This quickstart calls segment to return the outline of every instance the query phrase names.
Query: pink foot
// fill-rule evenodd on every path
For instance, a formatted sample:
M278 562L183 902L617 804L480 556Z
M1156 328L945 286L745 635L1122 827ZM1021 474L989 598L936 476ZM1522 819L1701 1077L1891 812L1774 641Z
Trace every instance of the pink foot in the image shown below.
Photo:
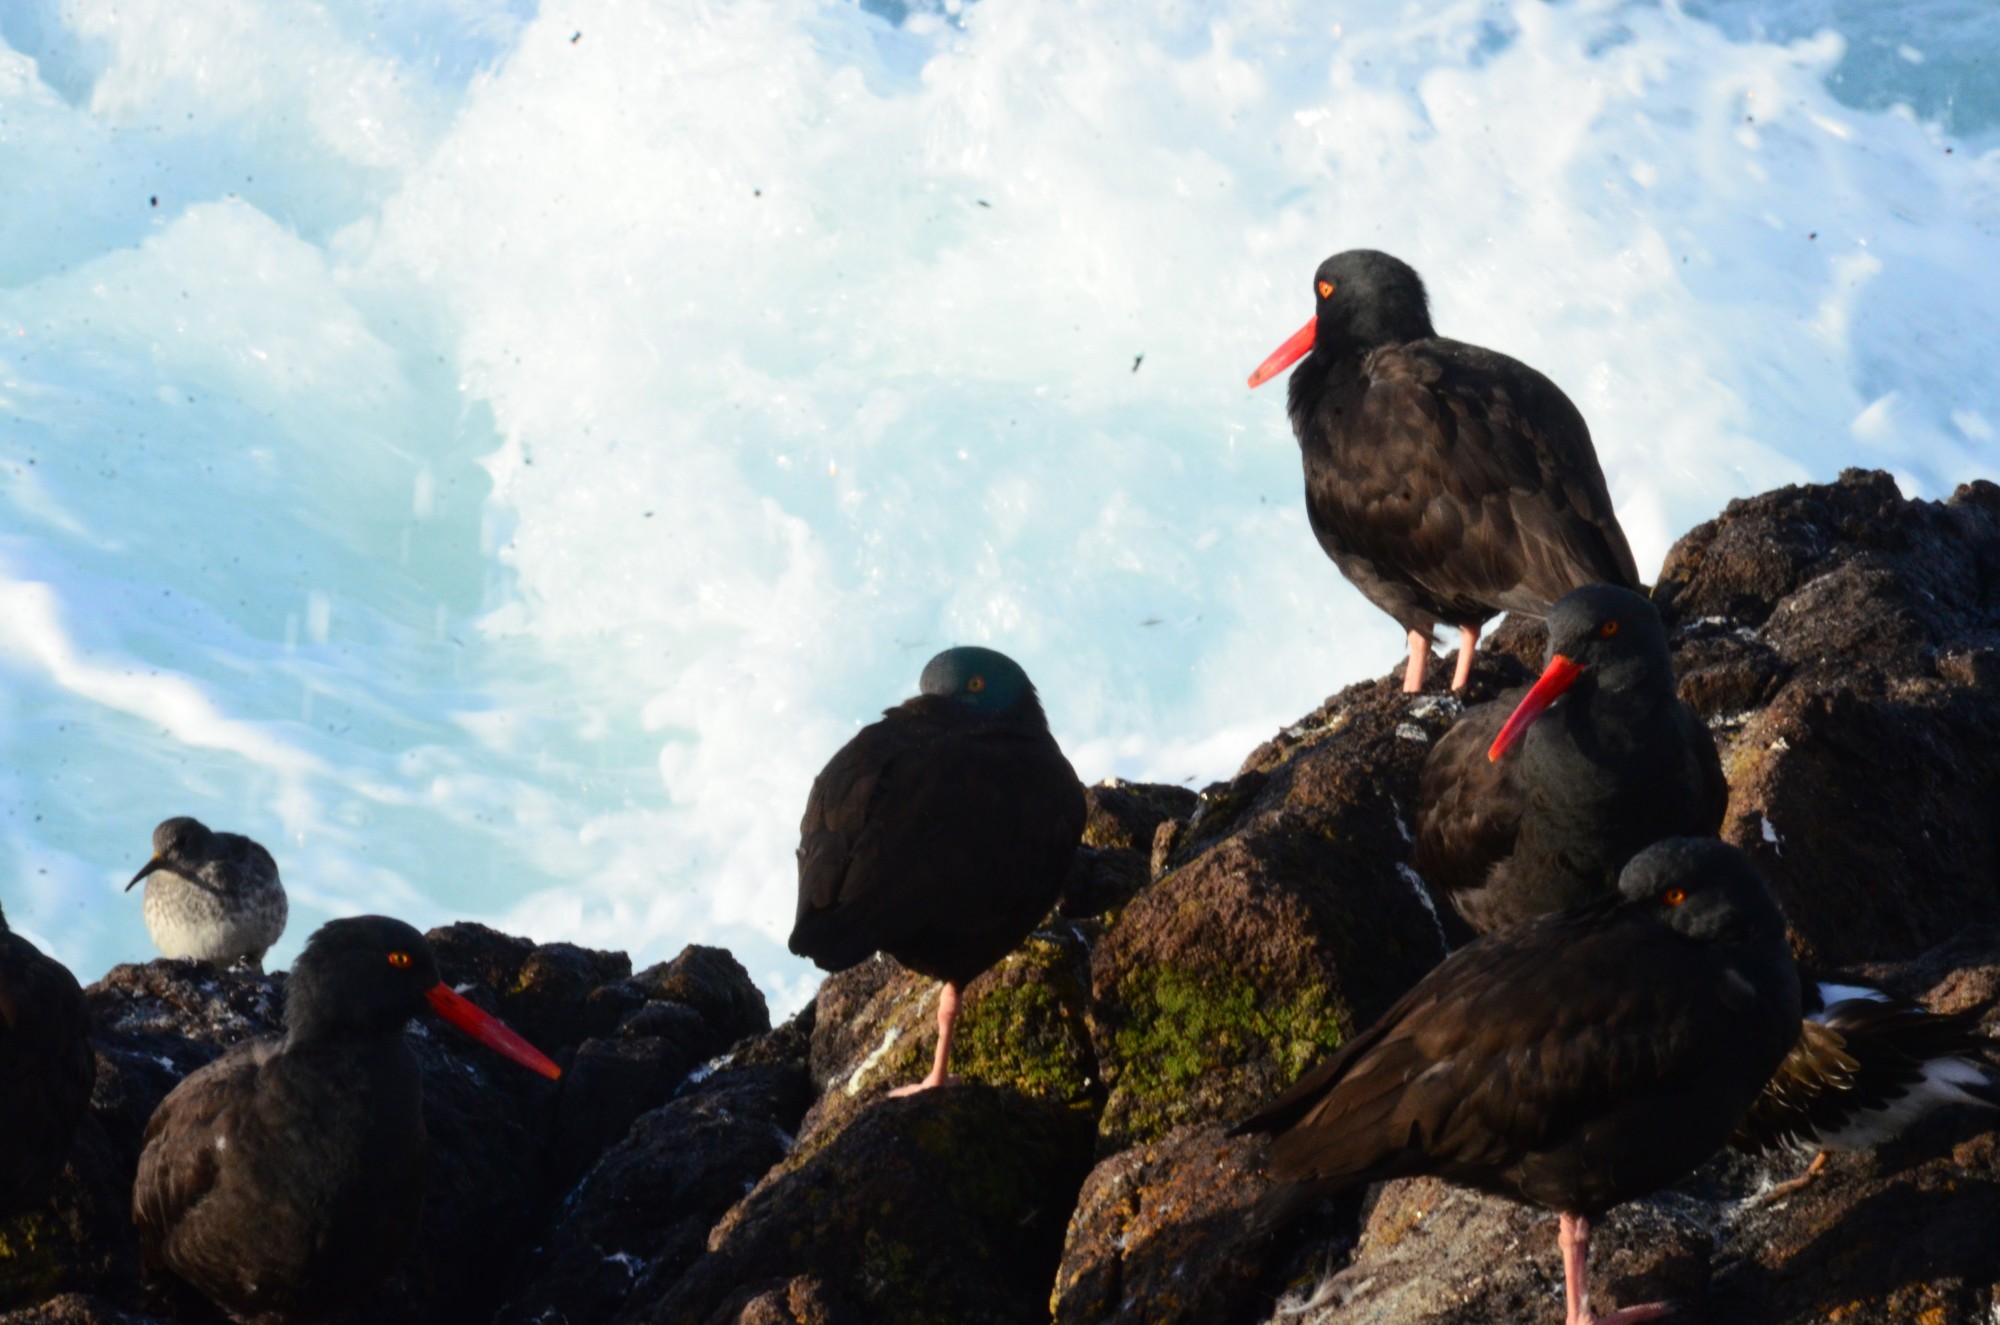
M948 1074L941 1078L927 1077L921 1081L892 1089L888 1092L888 1096L894 1098L905 1097L941 1087L959 1085L962 1079L955 1074Z
M1657 1320L1672 1314L1676 1308L1671 1303L1661 1302L1628 1307L1602 1315L1589 1313L1573 1319L1573 1325L1637 1325L1641 1322Z

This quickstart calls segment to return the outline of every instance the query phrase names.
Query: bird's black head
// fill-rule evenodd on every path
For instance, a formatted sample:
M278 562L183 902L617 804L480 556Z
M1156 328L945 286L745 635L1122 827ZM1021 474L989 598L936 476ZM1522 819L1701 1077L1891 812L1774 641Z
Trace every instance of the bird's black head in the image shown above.
M1669 928L1702 941L1734 943L1775 939L1782 945L1786 923L1775 896L1743 852L1716 838L1672 838L1653 844L1633 857L1619 875L1618 892L1627 905L1651 908Z
M1674 682L1666 632L1656 609L1647 598L1621 587L1599 584L1573 590L1554 604L1546 619L1549 640L1545 670L1507 720L1489 750L1489 759L1498 760L1552 704L1574 688L1586 695L1594 691L1636 696L1651 705L1674 694Z
M920 677L919 693L945 699L980 714L998 715L1016 712L1026 705L1039 709L1035 689L1019 665L1002 653L978 646L961 646L939 653L928 662Z
M1610 672L1672 675L1666 631L1651 600L1623 587L1599 584L1575 589L1556 602L1545 619L1549 638L1548 661L1560 656L1597 673L1600 678Z
M1380 346L1434 336L1425 288L1415 269L1391 255L1373 250L1350 250L1326 259L1315 273L1313 289L1316 300L1315 348L1339 355L1365 352Z
M126 885L126 891L160 868L172 868L178 873L191 874L214 852L215 834L197 819L179 815L157 824L152 836L152 857Z
M398 1034L410 1019L428 1008L481 1043L550 1078L559 1076L559 1068L501 1022L443 984L429 943L414 927L389 917L367 916L330 921L314 932L291 969L286 986L285 1022L291 1044Z
M1349 250L1324 260L1314 275L1315 316L1277 348L1250 376L1248 385L1254 390L1311 352L1320 371L1295 374L1290 390L1294 414L1301 401L1301 394L1316 391L1330 363L1388 345L1434 336L1425 288L1416 271L1396 257L1373 250Z
M368 916L330 921L312 934L289 973L286 988L286 1025L295 1038L327 1034L372 1034L397 1030L428 1006L427 992L441 982L434 958L425 937L410 925L388 917Z

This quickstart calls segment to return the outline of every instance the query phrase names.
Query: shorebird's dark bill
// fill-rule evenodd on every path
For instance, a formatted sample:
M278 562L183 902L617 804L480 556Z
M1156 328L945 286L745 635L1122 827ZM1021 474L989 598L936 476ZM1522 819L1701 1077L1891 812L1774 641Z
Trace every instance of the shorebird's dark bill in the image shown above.
M1540 715L1573 683L1583 670L1580 665L1559 654L1554 656L1541 676L1509 717L1489 749L1489 761L1497 761Z
M440 982L425 993L434 1010L449 1023L481 1043L533 1071L552 1079L560 1078L561 1069L532 1045L502 1022Z
M125 887L124 891L129 891L134 886L154 872L165 866L165 862L161 858L154 857L134 875Z
M1248 379L1249 388L1256 388L1285 370L1312 349L1316 333L1316 315L1289 338L1262 363Z

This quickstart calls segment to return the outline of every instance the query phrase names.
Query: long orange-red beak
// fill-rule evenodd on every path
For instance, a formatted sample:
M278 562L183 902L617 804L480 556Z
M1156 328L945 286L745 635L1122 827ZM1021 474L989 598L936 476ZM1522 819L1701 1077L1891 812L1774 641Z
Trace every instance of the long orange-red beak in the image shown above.
M560 1078L561 1069L532 1045L498 1019L441 983L426 991L426 996L434 1009L441 1017L474 1039L525 1067L551 1079Z
M1274 351L1249 377L1248 386L1253 389L1281 373L1311 350L1316 339L1316 315Z
M1551 660L1543 673L1506 721L1489 749L1489 761L1497 761L1561 694L1565 692L1583 672L1584 667L1557 653Z

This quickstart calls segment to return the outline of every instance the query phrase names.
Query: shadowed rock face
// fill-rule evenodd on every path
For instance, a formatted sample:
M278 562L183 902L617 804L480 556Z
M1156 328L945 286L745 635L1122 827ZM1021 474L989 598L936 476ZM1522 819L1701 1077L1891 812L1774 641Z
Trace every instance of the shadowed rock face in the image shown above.
M442 1027L417 1032L434 1150L424 1234L374 1317L387 1325L679 1325L926 1325L941 1321L1247 1325L1274 1319L1274 1301L1332 1278L1328 1300L1303 1321L1544 1325L1561 1314L1553 1217L1422 1179L1348 1194L1271 1240L1249 1238L1241 1215L1262 1190L1261 1141L1224 1139L1221 1124L1243 1117L1387 1006L1465 934L1404 868L1419 767L1461 699L1400 695L1394 676L1349 687L1251 753L1237 776L1200 792L1113 782L1087 788L1088 824L1064 898L1033 938L967 988L954 1067L971 1084L898 1101L885 1092L924 1074L935 1033L936 984L880 957L828 979L807 1011L773 1031L758 991L729 954L699 947L635 975L624 957L456 924L429 936L448 980L525 1032L567 1068L560 1084L517 1072ZM1940 1011L1983 1009L1989 1033L2000 1028L2000 488L1972 484L1944 503L1905 502L1884 475L1859 474L1744 500L1681 540L1659 577L1681 693L1716 731L1734 787L1727 831L1779 888L1803 956L1863 974ZM1599 1305L1675 1295L1690 1323L1984 1321L2000 1297L2000 1138L1993 1114L1957 1108L1885 1151L1836 1155L1821 1182L1775 1207L1743 1199L1804 1163L1721 1157L1675 1188L1613 1211L1593 1247ZM50 1201L0 1228L0 1325L215 1325L206 1304L139 1276L128 1198L145 1118L177 1080L233 1043L276 1027L283 979L165 961L117 968L88 991L100 1069L92 1104ZM1545 642L1537 623L1508 621L1490 636L1462 702L1476 703L1540 670Z

